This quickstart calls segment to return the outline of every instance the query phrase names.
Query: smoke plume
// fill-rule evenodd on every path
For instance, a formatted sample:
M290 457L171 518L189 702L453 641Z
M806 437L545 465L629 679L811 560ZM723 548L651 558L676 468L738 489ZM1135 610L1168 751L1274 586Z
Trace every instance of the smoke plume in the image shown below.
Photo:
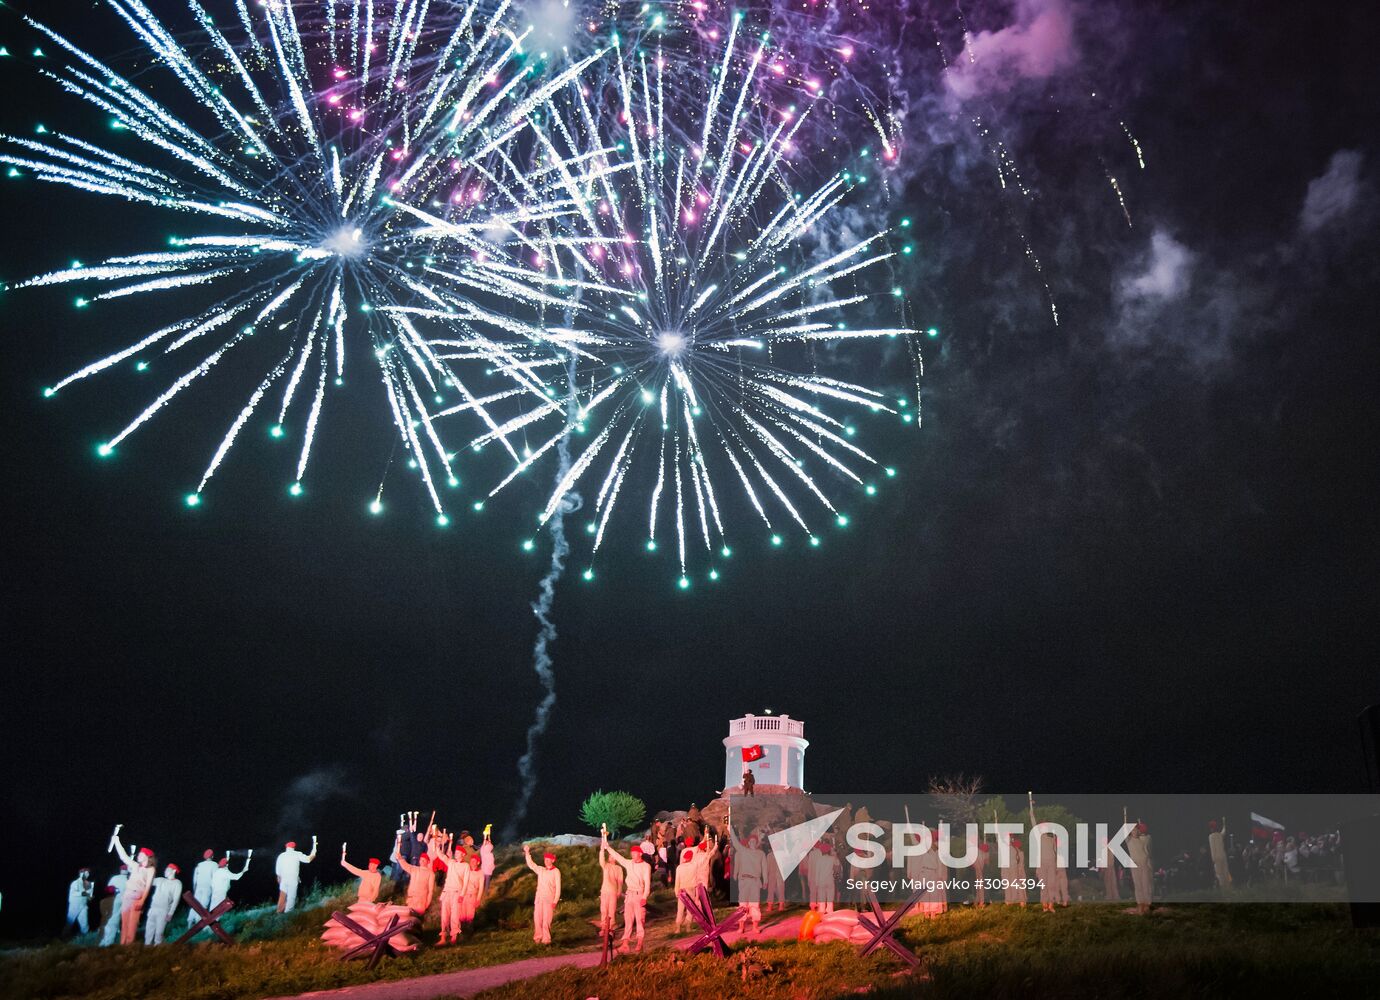
M538 779L536 768L537 742L546 732L556 702L555 677L550 649L558 635L552 612L556 585L563 575L569 548L564 529L564 517L580 509L581 499L577 493L570 493L557 507L548 524L554 542L548 571L539 584L539 598L531 605L539 627L533 650L533 668L544 691L526 733L526 749L517 764L521 785L512 813L501 832L502 840L509 841L515 839L519 826L525 819ZM569 438L564 436L558 446L559 461L554 480L558 484L563 481L571 466ZM571 374L573 380L573 360Z

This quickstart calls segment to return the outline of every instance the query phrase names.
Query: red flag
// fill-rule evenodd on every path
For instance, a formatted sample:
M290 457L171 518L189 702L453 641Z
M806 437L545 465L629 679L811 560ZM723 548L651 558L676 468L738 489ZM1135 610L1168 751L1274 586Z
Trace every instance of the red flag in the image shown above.
M744 747L741 752L743 762L750 763L758 760L764 757L764 751L760 745L754 745L752 746Z

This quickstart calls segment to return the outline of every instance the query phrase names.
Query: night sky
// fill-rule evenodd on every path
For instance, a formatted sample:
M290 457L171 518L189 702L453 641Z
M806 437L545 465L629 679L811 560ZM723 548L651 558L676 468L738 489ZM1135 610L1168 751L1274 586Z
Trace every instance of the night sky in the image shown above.
M904 198L921 248L910 282L918 316L942 332L925 343L924 427L872 437L900 474L818 550L744 538L723 580L678 592L670 559L649 559L631 534L588 585L572 573L556 593L558 697L527 832L578 831L577 804L595 787L629 789L657 810L707 802L721 781L727 719L768 707L805 720L811 791L922 792L930 776L977 772L994 791L1360 791L1365 781L1354 717L1380 696L1377 620L1377 303L1378 17L1351 3L1309 13L1253 3L1156 4L1030 0L966 10L969 28L1019 50L1052 15L1070 28L1043 61L1007 52L1006 75L973 81L975 98L936 90L935 33L955 52L953 15L913 19ZM155 323L137 305L76 312L66 289L3 292L4 650L0 938L57 930L76 867L111 874L104 848L112 824L186 868L205 847L261 850L250 894L268 894L274 845L319 833L325 851L312 873L336 878L335 851L384 853L399 811L436 809L449 827L502 825L517 790L515 764L539 689L530 667L536 627L529 608L546 558L519 552L535 493L436 529L419 491L395 483L386 517L364 512L391 449L384 399L368 381L326 421L308 496L284 495L296 454L249 434L199 510L181 503L244 397L205 386L100 462L93 449L162 387L123 369L43 400L41 387ZM82 259L142 250L176 225L154 213L26 180L0 181L0 280L10 282ZM17 133L76 112L15 58L0 60L0 130ZM976 109L1010 147L1032 195L1000 189L992 159L968 123ZM90 5L61 0L47 16L69 28ZM27 37L0 11L0 45ZM1129 228L1106 175L1118 177L1133 224ZM1144 171L1118 122L1125 122L1145 151Z

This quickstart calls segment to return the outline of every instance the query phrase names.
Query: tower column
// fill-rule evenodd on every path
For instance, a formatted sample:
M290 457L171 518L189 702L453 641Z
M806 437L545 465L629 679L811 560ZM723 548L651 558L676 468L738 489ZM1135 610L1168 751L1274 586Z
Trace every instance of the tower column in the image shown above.
M725 791L740 786L745 769L753 771L758 789L785 788L803 789L804 757L808 742L804 737L803 722L784 715L765 714L760 716L750 714L738 719L731 720L729 736L723 741L725 748ZM750 762L743 760L744 750L759 746L762 752L759 758Z

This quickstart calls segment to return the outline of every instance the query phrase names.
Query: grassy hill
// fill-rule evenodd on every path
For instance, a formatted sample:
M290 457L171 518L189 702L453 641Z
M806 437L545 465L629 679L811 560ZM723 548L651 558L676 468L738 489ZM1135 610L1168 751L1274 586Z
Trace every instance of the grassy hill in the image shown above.
M437 931L434 906L423 936L424 947L415 953L385 960L371 973L359 962L344 963L318 940L329 914L355 901L354 883L323 888L300 900L296 911L280 915L269 905L236 909L222 922L238 942L231 948L207 940L188 946L95 948L96 933L75 942L14 950L0 954L0 998L49 998L80 997L92 1000L230 1000L277 995L449 971L589 947L596 937L590 919L597 919L599 874L596 848L559 847L564 894L552 930L553 946L541 947L531 941L531 906L536 878L525 866L520 849L507 848L497 851L495 877L473 927L457 946L433 947ZM169 928L169 941L185 929L185 908L180 908Z
M832 1000L862 993L879 1000L908 997L959 1000L1050 998L1057 1000L1128 1000L1132 998L1287 997L1372 998L1380 996L1380 932L1352 930L1344 908L1334 904L1197 904L1160 909L1143 919L1114 904L1089 904L1047 915L1034 908L957 909L936 920L908 919L900 937L925 960L922 972L910 975L887 952L862 960L848 944L765 943L741 949L726 960L664 951L620 959L607 969L565 969L479 995L484 1000L549 1000L556 997L597 997L601 1000L641 1000L648 997L713 997L717 1000Z
M993 998L1290 997L1375 997L1380 979L1380 932L1352 930L1344 906L1328 904L1184 904L1160 908L1143 919L1114 904L1087 904L1053 914L993 907L979 911L957 908L938 920L909 919L900 936L925 958L921 975L903 975L899 962L885 953L861 960L850 946L767 942L742 949L726 961L661 949L617 960L609 968L565 969L491 992L485 999L558 1000L596 996L604 1000L691 997L822 1000L864 992L873 997ZM231 948L208 942L187 946L108 948L55 944L0 953L0 998L112 1000L242 1000L465 969L596 946L598 866L593 848L562 847L563 898L553 929L554 945L546 949L531 942L531 903L535 880L516 849L500 850L495 880L472 931L454 947L436 948L434 915L418 952L384 961L371 973L360 962L343 963L317 939L330 912L354 900L352 885L314 892L293 914L279 915L266 906L242 909L225 920L239 942ZM668 891L654 895L651 916L667 916L675 908Z

